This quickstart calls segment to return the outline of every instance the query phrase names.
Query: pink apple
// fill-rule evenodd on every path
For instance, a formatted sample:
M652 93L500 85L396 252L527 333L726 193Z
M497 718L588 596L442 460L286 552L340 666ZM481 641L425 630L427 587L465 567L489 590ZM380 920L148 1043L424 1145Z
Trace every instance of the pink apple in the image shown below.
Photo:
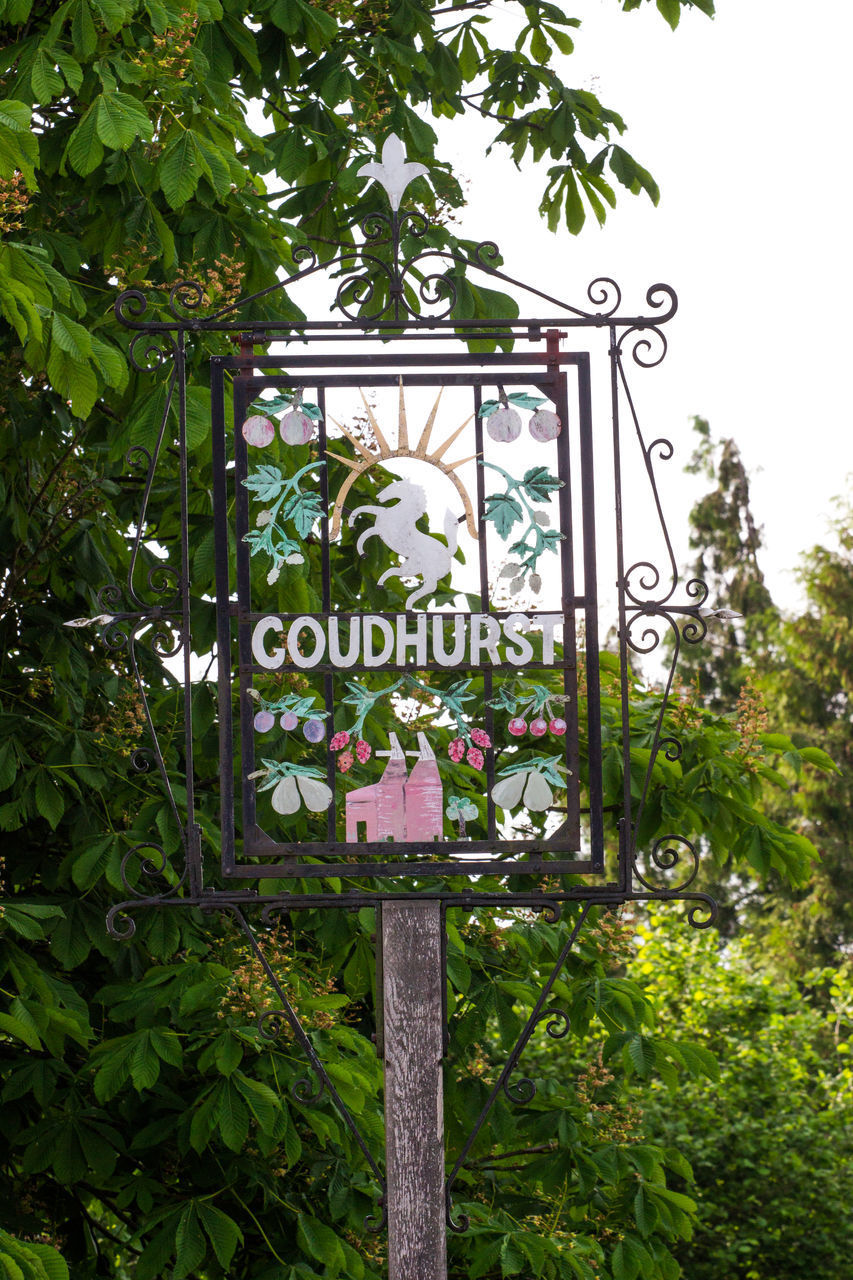
M494 440L501 442L509 442L514 440L520 435L522 424L520 416L514 409L507 407L498 409L486 418L486 426L489 436Z
M555 439L561 432L561 420L557 414L547 409L539 409L531 418L529 422L529 432L536 441L545 442Z
M271 419L262 415L254 415L247 418L242 425L242 434L247 443L256 447L265 447L273 440L275 433L275 425Z
M309 442L314 435L315 425L311 418L300 410L292 410L283 417L280 424L280 433L283 440L290 445L301 445Z

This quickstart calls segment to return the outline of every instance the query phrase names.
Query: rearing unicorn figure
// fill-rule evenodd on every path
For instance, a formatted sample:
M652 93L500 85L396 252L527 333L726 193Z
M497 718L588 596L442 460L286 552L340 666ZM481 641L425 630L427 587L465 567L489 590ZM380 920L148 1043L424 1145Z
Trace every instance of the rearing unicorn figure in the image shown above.
M427 512L427 497L424 489L403 478L391 483L377 495L383 503L398 500L391 506L364 505L354 510L349 517L350 528L359 515L368 514L376 516L374 524L358 536L357 552L362 555L365 542L374 535L379 536L386 547L403 557L400 565L386 570L377 581L380 586L390 577L420 576L423 583L408 596L404 607L410 610L418 600L435 592L439 581L450 572L452 558L456 550L459 519L447 508L443 522L447 546L416 527L417 521Z

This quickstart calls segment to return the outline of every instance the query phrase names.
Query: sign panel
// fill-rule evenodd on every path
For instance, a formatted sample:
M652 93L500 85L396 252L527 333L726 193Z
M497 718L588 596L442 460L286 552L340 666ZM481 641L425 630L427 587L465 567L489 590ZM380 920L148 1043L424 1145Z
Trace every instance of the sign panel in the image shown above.
M591 429L586 355L525 356L287 357L218 358L212 362L218 639L224 872L240 877L539 875L602 871L602 853L601 810Z

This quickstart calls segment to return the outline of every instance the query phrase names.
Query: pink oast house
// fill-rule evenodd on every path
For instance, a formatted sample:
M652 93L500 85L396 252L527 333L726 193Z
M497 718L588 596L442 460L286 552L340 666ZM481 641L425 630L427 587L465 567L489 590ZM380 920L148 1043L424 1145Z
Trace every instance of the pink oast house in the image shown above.
M364 843L389 840L430 843L443 838L443 789L435 756L423 733L418 733L418 760L408 776L404 752L395 733L390 733L389 761L379 782L349 792L346 797L346 840L350 843Z
M391 840L400 841L405 840L405 816L404 785L408 779L404 753L395 733L390 733L389 738L391 748L389 761L379 782L350 791L346 797L346 840L350 843L355 843ZM364 835L359 835L359 826L364 826Z
M404 787L406 840L429 843L443 838L443 789L435 756L423 733L418 732L419 756Z

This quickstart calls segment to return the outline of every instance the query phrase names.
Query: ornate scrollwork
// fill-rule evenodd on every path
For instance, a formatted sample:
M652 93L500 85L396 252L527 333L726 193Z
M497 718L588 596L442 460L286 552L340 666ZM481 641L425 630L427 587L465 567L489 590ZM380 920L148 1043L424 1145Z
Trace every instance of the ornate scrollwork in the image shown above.
M661 324L667 322L674 317L678 308L677 295L670 285L658 283L651 286L646 293L646 302L653 311L660 311L663 307L668 306L667 310L655 317L655 324Z
M326 1089L326 1077L315 1072L315 1083L312 1088L311 1081L305 1076L298 1078L291 1087L291 1091L295 1099L305 1105L310 1106L316 1105L322 1098Z
M390 215L378 211L374 211L367 215L359 224L366 245L375 246L390 242L392 233L392 221Z
M518 1081L511 1082L507 1077L503 1080L502 1085L503 1091L508 1100L516 1105L526 1105L532 1100L536 1093L536 1084L528 1077L521 1077Z
M388 264L372 256L362 255L362 269L345 276L338 287L333 308L340 311L347 319L365 324L375 323L387 316L393 307L393 297L390 292L395 282L394 274ZM365 314L364 310L372 301L382 275L386 276L389 292L389 297L378 310L371 314ZM375 268L372 274L370 267Z
M609 277L596 277L587 287L586 295L590 303L596 308L595 315L607 319L615 315L621 305L622 293L617 283Z
M451 1231L457 1234L463 1234L467 1232L470 1226L470 1217L462 1212L458 1217L454 1217L451 1187L449 1183L446 1189L445 1210L445 1220L448 1227Z
M162 892L154 893L140 889L127 873L132 860L144 850L152 851L156 858L142 857L139 867L139 875L148 879L157 879L165 876L168 868L168 858L163 847L151 839L134 844L123 856L120 866L120 877L123 888L130 895L128 899L113 906L107 913L106 922L108 932L116 941L126 941L133 937L136 931L136 924L129 912L131 909L149 906L174 905L179 898L187 880L187 866L180 876Z
M267 1010L259 1015L257 1023L259 1035L268 1042L275 1042L281 1035L285 1026L285 1020L280 1010Z
M134 327L148 309L148 302L146 296L141 290L133 288L123 291L116 299L114 305L114 313L117 319L123 324L130 327Z
M649 867L644 875L639 869L637 856L634 860L634 871L636 879L647 889L655 893L681 893L687 890L694 881L698 873L699 857L694 845L684 837L670 834L656 840L646 856ZM662 873L676 872L672 879L661 884L654 884L650 878L652 868ZM682 861L687 861L687 871L679 871Z
M569 1018L565 1011L559 1008L549 1011L543 1011L539 1020L546 1020L546 1034L553 1039L562 1039L569 1033L571 1026Z
M488 239L477 244L474 249L471 260L472 264L486 271L491 271L502 257L497 243Z
M427 217L419 211L407 211L400 214L398 218L398 224L400 233L405 228L407 234L419 239L425 236L429 231L430 223Z
M140 747L131 752L130 759L130 765L137 773L146 773L150 772L155 761L155 755L151 748L147 747Z
M704 929L711 927L717 919L719 914L719 904L709 895L696 893L693 897L693 905L687 910L688 922L693 928Z
M501 1091L512 1103L523 1105L531 1101L537 1091L533 1081L525 1076L512 1083L510 1079L537 1025L543 1021L547 1022L546 1032L553 1038L563 1038L569 1031L569 1018L562 1010L545 1008L546 1003L575 943L592 905L592 899L580 902L580 909L569 934L555 962L554 966L518 1039L488 1097L477 1120L467 1138L448 1178L446 1186L447 1200L447 1223L451 1230L461 1233L467 1229L467 1219L463 1216L454 1222L452 1215L452 1187Z
M661 570L652 561L637 561L626 570L623 577L623 587L627 600L641 610L647 610L663 604L670 598L677 584L677 576L671 572L669 589L663 597L656 597L655 593L659 588L662 578Z
M634 324L624 331L617 342L617 350L620 356L624 356L625 349L629 348L631 358L635 364L646 369L654 368L661 364L667 354L668 346L666 337L655 323Z
M315 1105L327 1093L359 1147L379 1188L379 1203L384 1206L385 1181L352 1115L336 1089L288 997L273 969L245 915L235 903L222 904L222 909L234 917L248 940L252 953L261 966L281 1006L281 1010L268 1010L261 1014L258 1021L259 1033L265 1040L275 1040L282 1032L286 1023L307 1059L310 1071L316 1083L314 1087L305 1075L296 1080L290 1088L295 1099L304 1105Z
M177 357L177 346L172 336L166 332L153 334L143 331L135 335L129 346L128 355L132 367L139 373L150 374L164 368Z
M363 1220L363 1227L366 1232L373 1234L377 1234L383 1230L387 1224L387 1209L384 1195L380 1195L377 1199L378 1214L368 1214Z
M301 267L301 273L310 271L316 268L318 264L317 254L309 245L298 245L293 251L292 255L293 263ZM308 265L302 267L303 263Z
M425 306L434 306L439 307L444 303L444 309L430 316L433 320L444 319L452 315L458 301L458 290L451 276L447 273L436 272L425 275L418 283L418 295ZM414 314L411 308L407 308L410 314Z
M128 903L117 903L109 909L106 916L106 926L108 934L116 941L124 942L129 941L136 933L136 922L127 912Z
M198 310L202 307L205 297L204 291L201 285L195 280L181 280L172 287L169 294L169 310L176 320L185 320L184 312L193 312Z

